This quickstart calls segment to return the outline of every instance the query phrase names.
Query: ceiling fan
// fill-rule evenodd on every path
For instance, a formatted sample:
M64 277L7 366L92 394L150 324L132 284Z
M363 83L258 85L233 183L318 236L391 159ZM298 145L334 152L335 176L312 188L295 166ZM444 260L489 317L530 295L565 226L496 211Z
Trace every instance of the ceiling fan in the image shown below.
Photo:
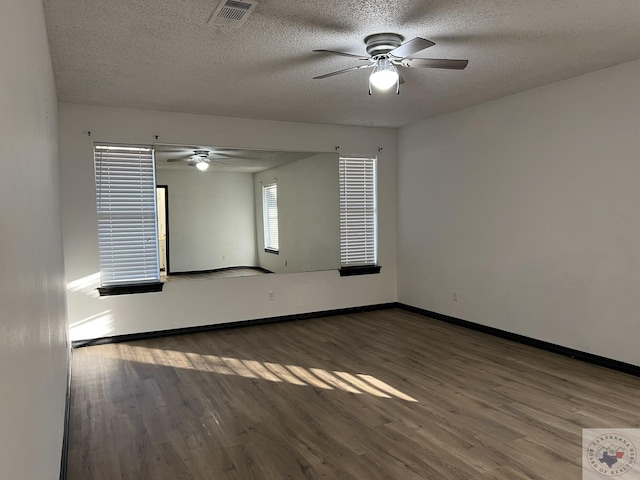
M398 72L398 68L432 68L462 70L467 66L469 60L447 59L413 58L413 55L436 44L431 41L418 36L402 44L404 36L394 33L378 33L367 36L364 40L368 56L324 49L312 50L315 52L356 58L369 63L360 65L314 77L314 79L321 79L355 70L370 68L374 69L369 78L369 94L372 94L371 86L385 91L395 85L397 94L399 94L399 85L405 82Z
M231 156L222 153L201 149L195 149L191 155L175 158L167 159L167 162L171 163L176 162L186 162L187 165L196 167L201 172L207 171L210 163L217 163L225 165L230 165L217 159L220 158L231 158Z

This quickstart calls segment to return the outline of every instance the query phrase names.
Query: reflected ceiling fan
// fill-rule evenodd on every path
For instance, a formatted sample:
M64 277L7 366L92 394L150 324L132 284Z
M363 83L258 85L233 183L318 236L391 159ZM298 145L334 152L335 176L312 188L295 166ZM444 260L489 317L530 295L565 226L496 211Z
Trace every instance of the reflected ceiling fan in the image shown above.
M203 172L208 170L210 163L216 163L224 165L230 165L217 159L221 159L232 158L231 155L211 151L203 149L195 149L191 155L175 158L167 159L167 162L171 163L176 162L186 162L187 165L196 167L199 171Z
M387 90L395 85L397 94L399 94L399 85L405 83L397 68L432 68L461 70L467 67L468 60L416 58L412 56L434 45L434 42L417 36L403 44L404 36L394 33L379 33L367 36L364 40L368 56L324 49L312 50L315 52L356 58L368 63L314 77L314 79L322 79L355 70L373 68L373 71L369 78L369 94L372 94L372 86L381 90Z

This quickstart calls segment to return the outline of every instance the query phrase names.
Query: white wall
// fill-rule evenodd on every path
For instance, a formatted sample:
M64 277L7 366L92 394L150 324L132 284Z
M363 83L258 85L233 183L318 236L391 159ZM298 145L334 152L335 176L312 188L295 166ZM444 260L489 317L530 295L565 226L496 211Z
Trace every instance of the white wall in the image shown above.
M403 128L399 136L398 200L399 300L411 305L618 360L640 365L640 330L638 324L640 308L640 112L640 60L540 88ZM452 302L453 290L459 291L459 302Z
M317 155L254 174L258 254L260 266L276 273L298 272L340 269L340 237L338 155L334 153L317 154ZM262 186L276 183L278 187L279 253L275 254L264 251Z
M254 209L253 174L232 172L198 172L195 168L184 166L183 170L157 170L156 177L158 185L168 185L169 239L169 248L168 252L170 272L183 272L208 270L234 266L257 266L255 220Z
M395 170L396 130L388 129L302 124L136 110L61 104L59 130L63 196L63 227L67 277L72 286L68 296L72 339L76 339L228 322L396 301L395 239L396 211L396 175ZM344 154L376 155L382 146L378 164L380 177L379 206L381 274L341 278L337 271L174 282L167 283L162 293L95 298L95 291L98 262L92 147L94 141L152 144L156 135L161 143L208 145L304 151L333 151L337 145ZM275 300L268 301L268 291L274 291Z
M0 160L3 168L0 177L0 329L0 474L1 479L55 479L59 477L62 442L68 354L66 327L65 294L59 200L59 170L56 132L57 116L57 101L45 28L42 3L38 0L7 0L0 3Z

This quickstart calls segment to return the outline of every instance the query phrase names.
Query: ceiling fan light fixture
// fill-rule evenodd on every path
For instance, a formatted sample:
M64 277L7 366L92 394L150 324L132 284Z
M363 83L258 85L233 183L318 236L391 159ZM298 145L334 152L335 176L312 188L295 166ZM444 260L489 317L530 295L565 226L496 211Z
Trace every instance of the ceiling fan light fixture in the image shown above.
M386 58L379 58L377 61L373 71L370 77L370 82L376 89L383 90L387 90L398 83L399 77L396 67Z
M201 172L205 172L207 171L209 167L209 163L205 161L199 161L199 162L195 164L196 169Z
M377 33L367 36L364 40L366 47L367 56L347 52L322 49L312 50L321 53L356 58L360 61L358 65L314 77L314 79L322 79L366 68L374 68L369 78L369 95L372 95L372 89L381 90L388 90L395 85L396 94L400 94L400 85L406 82L396 68L428 68L458 70L466 69L469 60L455 59L416 58L416 54L434 45L435 42L420 37L416 37L403 43L404 37L399 34L388 32L386 33ZM361 63L369 60L368 64Z

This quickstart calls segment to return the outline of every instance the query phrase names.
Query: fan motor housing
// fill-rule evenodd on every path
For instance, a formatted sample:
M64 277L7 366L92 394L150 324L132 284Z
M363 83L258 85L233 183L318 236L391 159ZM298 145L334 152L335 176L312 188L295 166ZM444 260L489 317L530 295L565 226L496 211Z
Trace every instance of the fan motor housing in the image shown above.
M404 38L403 36L395 33L378 33L367 36L364 40L366 44L366 50L369 55L373 57L377 55L383 55L400 46Z

